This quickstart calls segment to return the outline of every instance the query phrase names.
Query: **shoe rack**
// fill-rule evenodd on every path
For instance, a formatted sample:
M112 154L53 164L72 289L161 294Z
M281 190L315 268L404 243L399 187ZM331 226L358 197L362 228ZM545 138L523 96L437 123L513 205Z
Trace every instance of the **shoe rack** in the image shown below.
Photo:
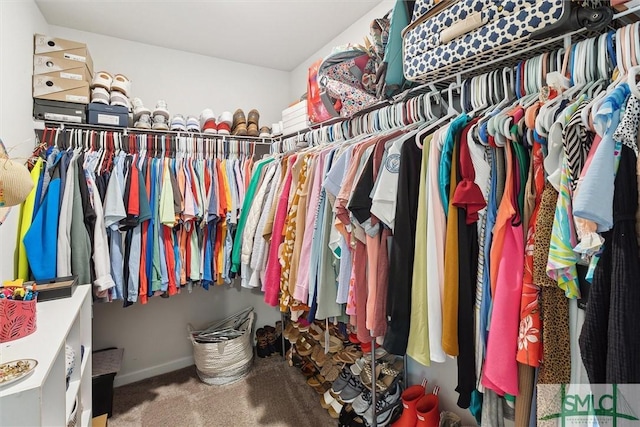
M391 393L397 386L400 390L399 393L404 389L403 384L406 377L406 360L403 358L396 357L396 361L403 360L403 366L399 373L390 384L383 390L378 389L376 382L378 378L376 371L380 369L380 362L376 360L376 350L375 339L371 339L371 350L367 354L371 370L371 407L375 409L380 399L385 397L387 392ZM304 357L297 348L297 339L296 343L291 346L291 354L285 355L285 360L289 361L289 365L301 368L308 378L313 378L318 374L311 374L308 370L309 367L313 367L317 373L321 372L327 363L334 363L330 361L322 363L321 367L309 353L309 347L305 345ZM394 412L401 404L400 399L390 404L385 406L375 411L372 418L372 422L367 426L377 427L379 415L389 412L390 420ZM304 337L302 343L312 344L314 348L321 347L321 342L309 333L303 331ZM284 329L285 330L290 321L289 316L283 313L282 318L283 329L282 338L284 348L284 340L291 337L285 337ZM310 384L321 396L327 389L320 384L316 382L317 385ZM344 362L345 363L335 365L339 370L347 368L350 363ZM333 384L335 378L325 378L327 382ZM390 422L385 421L384 426L390 425ZM325 338L325 345L329 341L328 337ZM328 327L324 327L324 335ZM358 344L357 348L362 348ZM350 341L347 339L342 342Z

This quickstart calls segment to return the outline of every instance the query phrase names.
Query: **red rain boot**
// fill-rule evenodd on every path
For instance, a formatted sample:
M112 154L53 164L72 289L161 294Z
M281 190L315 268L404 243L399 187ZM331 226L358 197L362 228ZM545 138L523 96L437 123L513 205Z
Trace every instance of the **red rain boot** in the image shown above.
M417 402L425 395L425 389L421 384L408 387L402 394L403 410L401 417L396 422L392 424L392 427L416 427L417 422L416 407Z
M417 422L416 427L438 427L440 422L439 401L437 395L429 394L422 397L416 404Z

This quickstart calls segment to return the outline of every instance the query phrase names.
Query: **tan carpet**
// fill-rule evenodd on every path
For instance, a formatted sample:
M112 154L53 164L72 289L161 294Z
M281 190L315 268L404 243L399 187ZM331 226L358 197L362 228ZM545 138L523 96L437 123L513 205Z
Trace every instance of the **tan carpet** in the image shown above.
M337 420L333 420L320 405L320 397L308 384L298 368L291 368L280 356L264 359L255 358L251 372L241 381L225 386L208 386L198 379L194 366L124 386L115 389L113 415L109 420L109 427L188 427L239 427L262 426L285 427L326 427L337 426Z

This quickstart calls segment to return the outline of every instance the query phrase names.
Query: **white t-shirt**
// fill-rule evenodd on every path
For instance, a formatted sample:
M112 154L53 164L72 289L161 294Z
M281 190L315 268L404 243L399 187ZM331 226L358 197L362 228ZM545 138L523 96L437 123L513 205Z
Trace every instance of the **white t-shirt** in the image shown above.
M407 135L403 135L397 139L386 142L386 152L385 159L378 175L374 188L371 211L374 215L393 230L395 223L395 217L396 203L398 188L398 175L400 163L400 154L402 146L406 141L412 139Z

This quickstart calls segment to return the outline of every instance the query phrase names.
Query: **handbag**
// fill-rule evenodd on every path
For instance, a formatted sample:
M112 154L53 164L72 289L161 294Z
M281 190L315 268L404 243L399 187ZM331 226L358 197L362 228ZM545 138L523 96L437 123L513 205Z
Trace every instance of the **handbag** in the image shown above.
M407 80L422 83L458 72L471 64L487 62L533 45L544 39L564 34L584 27L596 31L603 29L612 20L613 11L599 2L591 2L588 6L564 0L418 0L415 5L411 23L403 32L403 72Z

